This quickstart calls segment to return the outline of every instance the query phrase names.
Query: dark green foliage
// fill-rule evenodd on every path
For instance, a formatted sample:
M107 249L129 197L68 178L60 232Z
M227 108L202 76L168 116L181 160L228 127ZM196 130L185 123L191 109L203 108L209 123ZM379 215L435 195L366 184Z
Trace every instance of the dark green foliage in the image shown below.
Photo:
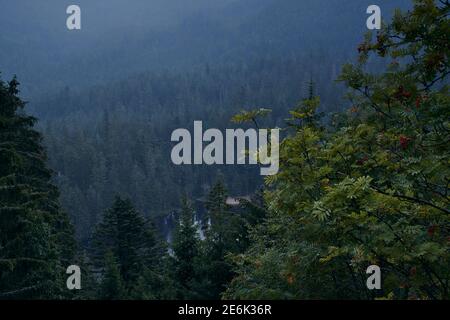
M307 40L324 42L329 33L341 32L346 20L328 32L297 35L302 8L324 12L344 6L347 16L360 7L335 1L328 8L318 1L268 0L264 10L257 11L249 23L239 23L230 36L222 38L223 44L239 39L234 52L247 54L247 58L230 59L225 51L215 67L203 62L191 71L149 72L90 89L66 88L39 101L36 108L48 117L44 126L52 156L52 166L59 172L55 180L63 192L62 201L76 224L78 238L90 246L89 256L74 260L74 243L71 225L59 206L57 188L51 184L40 134L33 129L36 120L23 112L24 102L19 99L16 79L0 85L0 299L96 298L107 300L136 299L213 299L228 298L251 299L449 299L449 154L450 111L448 90L450 25L448 1L417 0L411 13L396 12L391 23L379 31L370 33L359 47L359 64L344 66L340 80L350 88L351 110L338 114L327 128L323 112L339 111L338 87L332 87L329 80L337 75L337 63L347 57L336 42L327 49L315 48L315 57L294 52ZM261 181L256 168L225 166L224 177L214 184L217 167L171 166L169 134L179 127L191 128L192 121L202 118L207 126L223 129L233 113L250 106L258 109L242 112L231 119L236 123L260 126L286 124L280 148L280 173L266 178L264 193L240 202L230 201L224 180L234 194L251 194ZM169 252L161 242L152 223L145 218L165 215L177 208L180 195L187 192L197 198L210 188L201 227L194 223L195 208L184 198ZM70 293L65 288L65 267L74 263L82 266L82 292ZM373 263L382 268L383 290L370 292L366 287L366 268ZM200 23L186 23L187 34L195 33L197 28L206 26L210 36L223 34L221 28L211 29L213 23L201 19ZM301 85L307 83L307 97L285 115L302 94ZM286 22L282 29L266 22L270 19ZM389 62L373 61L374 53ZM204 58L217 56L214 51L205 52ZM112 198L119 193L131 199ZM256 119L266 115L265 124ZM247 30L252 39L241 36ZM96 225L91 242L87 239ZM151 43L152 54L158 54Z
M65 213L61 211L58 200L58 191L51 181L51 172L46 166L46 154L41 143L41 135L33 129L36 119L25 114L23 110L25 104L18 96L18 82L14 79L8 83L0 82L0 298L12 299L17 298L60 298L68 295L68 291L65 287L65 270L72 262L75 246L72 228Z
M97 298L97 294L99 290L99 284L95 277L97 276L92 272L92 268L91 261L89 257L88 252L82 251L83 252L78 252L76 260L74 264L80 267L81 273L81 290L73 290L70 299L77 300L91 300Z
M322 127L317 116L318 98L308 99L292 112L288 123L291 134L280 144L280 174L265 179L269 187L264 194L270 212L263 224L254 229L251 248L244 254L233 256L237 274L225 294L225 298L258 299L262 298L323 299L448 299L450 273L449 238L450 222L449 218L450 102L448 91L450 24L448 18L450 4L446 1L416 0L412 11L403 13L398 11L390 24L377 33L376 41L371 33L359 47L360 63L356 65L345 65L340 79L350 88L349 96L353 105L338 121L339 126L330 129ZM382 272L382 286L380 290L368 290L366 269L371 265L378 265ZM372 73L365 64L369 57L390 59L384 72Z
M51 158L51 165L59 174L56 180L62 194L62 202L76 224L78 238L85 244L102 213L112 202L114 194L120 194L131 199L138 210L146 216L156 217L163 216L179 208L179 200L185 192L192 195L193 199L199 198L215 183L219 166L174 166L170 158L171 149L175 144L170 142L171 132L178 128L193 129L193 120L203 120L205 128L218 128L243 127L227 121L240 109L256 106L264 113L264 108L273 108L271 114L258 125L262 127L281 125L289 108L305 94L305 84L309 81L312 65L315 73L316 88L329 112L335 109L338 105L339 87L329 81L338 64L333 67L330 57L321 64L309 63L298 57L275 58L267 57L252 62L210 67L209 72L205 66L190 72L148 73L127 78L119 83L106 83L88 90L64 90L52 97L46 106L39 103L39 110L50 110L46 122L42 124ZM240 195L250 194L263 183L257 166L222 166L224 181L233 194Z
M242 205L232 207L227 204L228 197L224 183L220 179L209 192L205 205L207 210L202 225L194 223L194 212L189 201L183 197L181 213L176 227L172 245L173 255L167 276L171 278L176 289L175 297L179 299L220 299L233 275L229 255L243 253L249 246L249 229L261 220L265 214L265 210L258 206L258 200L254 203L242 200ZM199 234L203 235L200 240Z
M174 280L179 288L180 292L178 297L184 299L194 298L195 294L192 290L193 282L196 281L196 263L198 263L200 241L197 232L197 227L194 223L193 209L187 199L183 198L180 218L174 234L172 247L173 249Z
M204 298L209 299L219 299L227 284L231 279L233 274L230 263L226 259L227 255L231 253L238 253L242 252L242 244L245 238L245 230L244 221L238 213L232 211L230 207L227 203L228 194L223 182L220 178L208 194L206 206L207 214L205 224L205 239L202 243L201 249L202 253L197 272L202 275L200 289Z
M103 300L120 300L126 297L125 293L125 289L121 273L118 264L114 255L112 251L108 250L104 258L104 270L101 283L100 288L99 298Z
M122 298L133 296L136 298L136 291L141 279L149 269L156 273L159 269L160 260L163 254L163 249L156 235L154 227L143 218L134 208L130 200L126 200L116 197L113 206L105 212L102 222L97 227L93 237L93 263L95 271L100 270L99 275L103 279L109 271L112 280L107 280L116 283L115 267L116 263L119 271L120 281L123 282ZM112 258L105 260L109 251L114 260L113 265L109 265L113 262ZM156 290L153 293L156 297L158 288L152 288Z

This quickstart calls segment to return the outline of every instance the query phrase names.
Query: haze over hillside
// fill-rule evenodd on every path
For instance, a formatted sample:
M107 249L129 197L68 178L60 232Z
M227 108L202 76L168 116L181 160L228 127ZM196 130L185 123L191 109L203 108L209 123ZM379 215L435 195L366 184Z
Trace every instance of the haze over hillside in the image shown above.
M311 81L322 102L320 108L327 116L349 106L342 99L344 92L334 81L339 74L342 63L353 60L366 29L366 8L373 2L368 0L151 0L81 0L76 2L82 9L82 30L69 32L66 27L66 8L72 1L0 0L0 70L5 80L16 74L21 83L22 96L29 101L28 111L38 116L48 150L51 166L57 173L56 181L61 191L61 201L75 223L78 236L86 240L102 211L109 206L115 193L131 197L136 207L147 216L164 216L177 209L180 197L187 192L195 198L203 196L220 174L234 196L254 193L263 182L255 170L246 166L218 168L214 167L177 167L170 162L170 132L179 127L189 128L195 120L203 120L207 127L228 128L232 115L241 110L261 107L274 109L265 123L269 126L282 125L292 107L307 95L307 86ZM377 1L382 8L383 18L388 19L395 7L407 7L409 0Z
M302 54L306 57L326 51L335 54L337 58L353 56L354 51L347 49L357 44L365 30L366 9L371 1L331 0L322 1L312 0L225 0L220 1L198 0L135 0L131 2L122 0L81 0L76 3L82 8L82 30L73 32L66 29L65 22L67 17L65 10L72 1L30 1L26 0L16 1L0 0L0 27L3 31L0 35L0 69L6 79L17 73L23 84L23 90L30 98L38 96L44 91L48 91L67 86L82 86L122 78L130 74L151 70L188 68L207 63L216 64L250 60L266 55L288 56ZM390 1L379 1L387 18L394 7L405 7L408 1L404 0Z

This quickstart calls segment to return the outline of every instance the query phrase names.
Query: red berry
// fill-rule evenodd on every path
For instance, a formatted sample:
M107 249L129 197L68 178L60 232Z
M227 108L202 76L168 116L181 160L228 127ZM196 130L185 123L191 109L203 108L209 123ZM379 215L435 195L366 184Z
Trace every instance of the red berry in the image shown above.
M420 96L418 97L417 98L415 104L416 102L416 108L419 108L422 102L422 100Z
M427 231L428 235L431 237L435 234L437 227L436 225L433 225L429 227Z
M395 92L395 97L400 100L401 99L403 98L404 94L404 88L401 84L397 90L396 94Z
M368 51L368 47L366 43L361 43L358 48L358 51L359 53L364 52L364 53Z
M403 93L403 96L406 98L410 98L412 94L410 92L406 91Z
M403 135L399 137L401 148L404 150L408 147L411 140L410 138Z
M356 163L358 164L356 165L362 165L366 162L368 161L368 157L367 155L362 158L358 159Z

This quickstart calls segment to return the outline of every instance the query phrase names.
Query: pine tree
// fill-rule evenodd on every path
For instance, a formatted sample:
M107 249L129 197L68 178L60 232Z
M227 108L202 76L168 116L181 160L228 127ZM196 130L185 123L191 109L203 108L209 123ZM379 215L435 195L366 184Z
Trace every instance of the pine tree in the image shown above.
M105 212L102 222L97 227L93 237L93 259L95 268L102 270L105 264L104 257L109 250L116 259L126 293L131 295L140 278L144 273L147 268L156 271L161 258L163 254L163 249L157 239L153 225L144 219L134 208L130 200L116 197L113 206Z
M42 146L42 136L33 129L37 119L27 115L23 111L25 104L18 96L18 83L15 78L10 83L0 82L0 223L0 298L12 299L17 298L60 298L66 296L68 292L65 286L65 268L71 264L75 248L73 230L65 213L61 210L58 200L58 191L51 181L52 172L46 167L46 154Z
M182 198L182 209L178 224L175 231L173 244L174 262L174 279L181 292L180 292L179 297L185 299L192 298L193 293L191 289L192 283L195 279L196 274L195 263L198 262L199 250L199 240L197 232L197 228L194 222L193 209L187 198Z
M227 202L228 194L222 179L219 179L217 183L212 188L208 196L206 205L208 224L205 233L206 237L201 246L202 256L198 272L203 275L202 282L199 286L202 292L203 298L212 299L219 299L227 284L231 279L233 274L230 263L227 259L228 254L241 252L241 243L245 243L245 227L243 219L237 214L231 211Z
M97 298L98 287L98 282L95 276L96 276L92 271L92 266L87 252L83 251L78 253L75 265L79 266L81 271L81 290L73 290L72 294L69 298L73 300L89 300Z
M101 287L99 298L103 300L120 300L125 298L125 290L124 285L117 261L112 251L108 250L104 258L104 273L102 279L100 289Z

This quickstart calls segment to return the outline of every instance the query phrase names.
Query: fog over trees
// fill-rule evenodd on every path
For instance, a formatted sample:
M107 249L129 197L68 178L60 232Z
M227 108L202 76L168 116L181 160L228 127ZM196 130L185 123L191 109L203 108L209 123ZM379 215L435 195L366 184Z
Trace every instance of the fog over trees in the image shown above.
M375 132L386 135L395 150L411 152L409 162L426 161L421 151L407 149L415 140L412 133L424 129L424 139L445 139L449 123L440 123L435 114L422 114L408 121L412 108L434 98L441 113L449 112L444 86L435 88L447 79L448 49L437 35L426 34L434 43L425 43L418 25L422 18L447 32L439 14L448 14L448 6L438 1L378 0L389 33L373 33L373 40L365 39L368 0L80 0L82 30L66 30L66 8L73 0L17 1L0 0L0 60L2 107L11 109L0 117L9 125L4 128L5 144L11 135L16 139L8 152L8 166L5 175L26 172L29 159L15 167L23 148L14 130L21 131L22 101L26 102L25 112L32 116L25 127L39 153L39 165L52 170L52 177L43 177L51 192L51 201L61 202L39 223L48 225L53 238L48 240L50 262L39 269L42 274L67 262L72 257L91 277L83 298L115 299L280 298L372 298L359 281L352 282L351 277L362 276L355 268L349 276L344 269L360 250L363 263L407 253L396 247L396 253L380 251L369 253L368 245L391 241L401 226L414 229L416 238L403 239L408 245L424 252L421 257L408 257L418 265L403 263L392 267L391 297L448 297L448 269L440 265L430 271L432 259L447 260L442 239L448 234L448 222L436 212L448 207L447 186L432 172L425 172L425 181L416 181L413 173L407 170L389 183L385 180L396 172L385 161L390 157L380 150L362 148L364 135L377 139ZM239 111L268 108L272 112L256 122L261 128L282 127L281 174L263 179L256 166L175 166L171 161L171 133L178 128L192 129L194 120L202 121L206 128L250 128L255 122L237 123L230 121ZM424 212L433 218L400 218L393 213L385 222L395 234L369 219L359 226L343 217L323 226L334 209L354 216L374 209L362 199L369 199L377 204L387 200L378 195L360 193L371 181L386 198L396 187L397 193L416 200L414 208L389 199L399 212ZM360 248L350 239L333 234L354 228L383 233L383 239L360 239ZM427 270L422 280L414 279L410 292L393 287L405 280L399 274L407 274L411 268ZM55 277L48 292L35 288L23 292L23 297L75 297L58 291ZM391 52L403 45L389 42L405 35L405 45L417 38L429 57L413 51ZM51 246L54 237L64 235L63 243L71 243L72 233L79 246L56 259L55 252L63 251L60 244ZM359 199L349 204L336 194L344 193L343 184L352 184ZM325 283L341 280L353 289L334 283L320 292L311 279L315 276ZM17 291L0 273L0 293ZM448 149L431 149L437 163L448 156ZM317 243L314 236L322 226L328 233ZM393 67L412 62L416 63L404 73ZM330 266L313 268L325 260L338 270L330 276ZM373 99L381 105L375 113L365 99ZM365 167L373 154L378 170ZM388 114L384 129L378 126L385 120L374 119L381 114ZM406 15L416 2L414 19ZM398 123L407 123L410 131L404 133ZM276 279L268 279L269 269L276 270ZM429 136L428 125L435 127L436 136ZM8 240L0 237L0 254ZM395 102L383 100L383 89ZM304 277L292 269L298 268L308 271ZM24 279L23 287L32 287L32 280ZM344 243L341 247L331 241L335 237ZM12 199L4 194L2 207ZM354 130L354 141L344 129ZM394 109L409 103L404 112ZM424 201L431 201L434 209L427 207ZM294 222L292 216L306 214ZM398 7L405 16L393 12ZM67 225L65 213L74 227ZM7 185L15 182L5 177Z

